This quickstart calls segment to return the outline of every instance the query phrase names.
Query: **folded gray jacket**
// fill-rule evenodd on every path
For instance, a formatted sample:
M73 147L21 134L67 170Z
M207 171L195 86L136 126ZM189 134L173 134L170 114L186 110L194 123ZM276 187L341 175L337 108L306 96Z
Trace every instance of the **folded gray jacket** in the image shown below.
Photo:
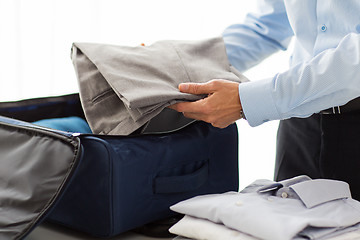
M146 132L172 131L183 126L194 120L186 119L177 112L166 107L175 103L183 101L195 101L205 96L181 93L178 89L178 85L183 82L192 82L203 83L215 79L225 79L240 82L248 80L230 65L222 38L219 37L200 41L160 41L148 46L138 46L132 47L90 43L73 43L72 58L79 84L80 96L88 123L94 133L117 135L128 135L139 129Z

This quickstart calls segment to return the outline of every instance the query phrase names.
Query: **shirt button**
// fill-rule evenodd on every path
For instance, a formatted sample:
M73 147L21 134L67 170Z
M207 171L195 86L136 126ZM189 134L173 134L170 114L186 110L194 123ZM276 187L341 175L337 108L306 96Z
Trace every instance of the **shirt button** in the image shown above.
M285 192L281 193L281 195L282 198L287 198L288 196L289 195Z
M323 24L320 29L321 29L322 32L325 32L327 30L327 26L324 24Z
M237 206L242 206L244 204L240 201L238 201L234 204Z

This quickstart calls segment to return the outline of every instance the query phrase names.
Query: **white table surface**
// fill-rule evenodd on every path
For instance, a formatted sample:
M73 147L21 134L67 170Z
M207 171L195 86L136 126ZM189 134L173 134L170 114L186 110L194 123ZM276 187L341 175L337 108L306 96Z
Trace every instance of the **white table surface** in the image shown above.
M102 238L95 238L85 234L65 228L56 225L45 223L36 228L31 234L27 236L26 240L98 240ZM142 235L131 232L128 232L109 239L107 240L172 240L175 238L152 238ZM329 239L327 240L360 240L360 230L352 232L346 234ZM180 240L183 238L178 238Z
M98 240L103 238L98 238L92 237L86 234L56 225L47 223L44 223L38 227L27 236L25 240ZM153 238L131 232L121 234L117 236L112 238L108 238L107 240L171 240L174 238Z

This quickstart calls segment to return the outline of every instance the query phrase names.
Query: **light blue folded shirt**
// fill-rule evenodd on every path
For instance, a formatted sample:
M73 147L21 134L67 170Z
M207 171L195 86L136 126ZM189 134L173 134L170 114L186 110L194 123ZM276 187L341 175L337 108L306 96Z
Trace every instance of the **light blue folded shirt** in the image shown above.
M314 239L325 239L332 236L360 229L360 202L352 199L348 184L341 181L322 179L318 179L312 180L305 176L300 176L295 178L280 182L275 182L268 180L258 180L247 187L241 192L229 192L221 194L214 194L199 196L180 202L170 208L176 212L222 224L229 228L245 233L260 239L269 240Z
M290 60L290 69L265 79L250 82L239 85L240 98L246 118L251 126L256 126L271 120L278 120L294 117L307 117L322 110L336 106L340 106L360 95L360 20L359 16L360 8L360 1L353 0L259 0L259 10L257 14L249 14L243 24L236 24L229 27L224 31L223 36L230 63L240 71L244 71L257 64L276 51L286 49L292 37L295 36L294 52Z

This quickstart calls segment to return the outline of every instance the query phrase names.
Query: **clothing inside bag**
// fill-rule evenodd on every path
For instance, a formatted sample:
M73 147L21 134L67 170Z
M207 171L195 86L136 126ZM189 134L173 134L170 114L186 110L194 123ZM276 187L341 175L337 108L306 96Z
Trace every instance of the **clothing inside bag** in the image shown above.
M33 122L33 124L35 124L41 126L59 130L69 132L84 133L88 133L88 134L92 133L90 128L87 122L83 119L79 117L73 116L71 117L59 118L45 119Z

